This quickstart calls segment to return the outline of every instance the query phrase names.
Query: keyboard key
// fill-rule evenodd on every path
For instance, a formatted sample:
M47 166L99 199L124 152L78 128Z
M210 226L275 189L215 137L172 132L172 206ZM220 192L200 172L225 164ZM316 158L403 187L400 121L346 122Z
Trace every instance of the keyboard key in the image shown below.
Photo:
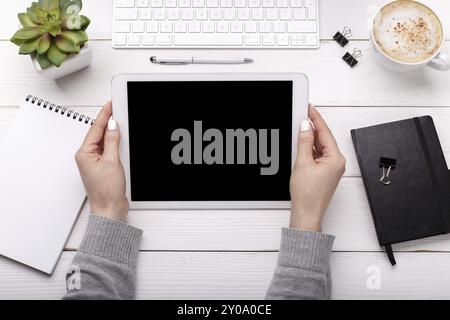
M145 46L153 46L155 43L155 36L153 35L144 35L142 40L142 44Z
M136 0L136 6L139 8L148 8L149 6L149 0Z
M230 21L231 20L235 20L236 18L236 10L232 9L225 9L224 12L224 20Z
M113 37L113 45L116 46L125 46L127 43L127 36L124 34L115 34Z
M242 22L232 22L231 25L231 32L234 33L242 33L243 31L243 26Z
M307 33L313 33L317 32L317 26L316 22L310 21L298 21L296 22L288 22L288 33L302 33L300 32Z
M273 32L276 33L284 33L285 31L285 23L283 22L275 22L273 25Z
M305 7L307 8L308 12L308 19L311 20L317 20L316 7L316 1L314 0L305 0Z
M193 33L197 33L201 32L201 23L196 21L194 22L189 22L188 24L188 28L189 32Z
M182 9L181 14L181 19L184 20L194 20L194 10L192 9Z
M165 0L165 4L164 2L166 8L176 8L177 6L177 0Z
M141 36L139 35L130 34L129 36L128 34L128 45L133 46L139 46L141 43Z
M220 5L223 8L232 8L233 2L233 0L221 0Z
M294 8L301 8L302 6L302 0L291 0L291 7Z
M245 0L235 0L235 7L238 8L246 8L247 6L247 1Z
M257 8L261 7L261 0L249 0L249 2L248 6L251 8Z
M213 33L215 30L215 26L214 22L208 21L202 23L202 32L207 33Z
M249 20L250 18L250 11L247 9L239 9L238 8L237 13L238 20Z
M179 7L182 8L190 8L191 6L191 1L189 0L179 0Z
M219 0L206 0L206 6L209 8L215 8L219 7Z
M153 8L162 8L163 6L163 0L151 0L150 5Z
M289 40L288 36L283 34L284 35L278 35L276 36L277 40L277 45L280 46L288 46L289 42Z
M293 46L303 46L303 35L299 34L295 34L297 35L291 35L290 38L290 44Z
M259 46L261 42L261 37L258 35L245 35L244 37L245 41L245 45L254 46Z
M262 0L262 6L265 8L274 8L275 6L275 0Z
M140 8L139 13L140 20L151 20L151 9L141 9Z
M269 22L260 22L259 25L259 32L262 33L269 33L271 32L271 28L272 24Z
M115 25L114 29L116 33L129 33L131 30L131 23L128 21L119 21L115 23Z
M288 6L288 0L276 0L276 6L279 8L287 8Z
M153 19L155 20L159 20L161 21L166 19L166 11L161 9L155 9L153 12Z
M306 9L304 8L300 8L302 9L294 9L293 12L293 19L296 20L306 20Z
M305 37L305 42L306 46L317 46L318 42L317 35L315 34L306 34Z
M275 9L269 9L267 10L266 11L266 20L277 20L278 18L278 11Z
M138 18L138 10L136 9L116 9L115 14L116 20L137 20Z
M192 4L194 8L204 8L205 6L205 0L193 0L193 3Z
M163 33L172 33L173 28L173 24L172 22L164 21L160 23L160 32Z
M292 14L291 10L293 9L282 9L279 11L280 19L281 20L291 20L292 18Z
M275 44L275 39L274 35L263 35L262 37L263 45L266 46L274 46Z
M255 10L251 10L251 16L253 20L259 21L264 19L264 11L261 9L253 9Z
M144 33L145 31L145 23L143 22L134 22L132 26L133 32L134 33Z
M218 35L214 34L215 35L201 34L191 34L189 35L179 34L174 35L174 40L175 46L219 46L217 47L224 46L242 46L243 42L243 38L242 35L235 35L227 34L229 35L222 34Z
M211 9L210 12L210 20L221 20L222 18L222 11L219 9Z
M133 0L116 0L116 7L119 8L134 8L135 6L135 1Z
M228 33L229 31L229 24L228 22L220 21L219 23L218 21L216 28L217 28L217 32L220 33Z
M168 46L172 44L172 36L170 35L159 35L156 37L156 41L157 45L162 46Z
M195 11L196 15L196 20L207 20L208 14L208 13L207 9L198 9Z
M174 23L174 29L175 33L183 33L187 32L187 27L186 22L178 21Z
M167 19L170 20L179 20L180 18L180 13L178 9L171 9L167 10Z
M317 20L317 18L316 9L314 8L309 8L308 11L308 19L311 20Z
M250 22L245 22L245 26L244 29L246 33L256 33L257 31L257 23L252 21Z
M152 21L147 23L147 32L150 33L157 33L159 28L158 27L158 22L154 21Z

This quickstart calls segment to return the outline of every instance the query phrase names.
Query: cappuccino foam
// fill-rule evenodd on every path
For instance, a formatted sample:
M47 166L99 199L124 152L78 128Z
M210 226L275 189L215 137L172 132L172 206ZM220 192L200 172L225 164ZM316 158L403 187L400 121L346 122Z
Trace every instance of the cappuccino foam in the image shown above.
M443 32L441 23L435 14L427 7L417 2L413 1L399 0L387 5L381 9L374 21L373 30L374 39L381 50L387 55L393 59L401 62L410 63L415 63L427 60L433 56L438 51L443 40Z

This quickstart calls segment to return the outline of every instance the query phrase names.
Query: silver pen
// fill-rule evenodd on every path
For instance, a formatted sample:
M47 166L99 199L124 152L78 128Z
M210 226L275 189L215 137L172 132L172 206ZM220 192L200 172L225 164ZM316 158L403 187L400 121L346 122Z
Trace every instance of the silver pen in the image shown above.
M185 57L162 57L152 56L150 59L151 62L157 64L175 65L198 64L241 64L252 63L254 59L246 58L207 58Z

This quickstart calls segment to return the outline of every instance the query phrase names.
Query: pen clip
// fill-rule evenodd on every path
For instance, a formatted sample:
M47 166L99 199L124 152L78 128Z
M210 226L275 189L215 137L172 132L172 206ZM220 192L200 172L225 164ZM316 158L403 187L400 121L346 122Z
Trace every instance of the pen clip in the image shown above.
M150 56L150 61L155 64L168 65L186 65L189 63L183 62L168 62L162 61L158 62L156 56L152 56L151 58Z

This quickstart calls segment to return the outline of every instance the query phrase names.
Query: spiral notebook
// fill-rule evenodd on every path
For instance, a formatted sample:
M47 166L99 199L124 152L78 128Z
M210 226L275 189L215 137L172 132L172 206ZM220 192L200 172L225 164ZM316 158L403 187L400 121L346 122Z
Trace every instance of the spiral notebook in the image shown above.
M0 254L46 273L52 274L85 199L85 192L73 157L94 119L33 96L28 96L21 105L14 121L0 142Z

